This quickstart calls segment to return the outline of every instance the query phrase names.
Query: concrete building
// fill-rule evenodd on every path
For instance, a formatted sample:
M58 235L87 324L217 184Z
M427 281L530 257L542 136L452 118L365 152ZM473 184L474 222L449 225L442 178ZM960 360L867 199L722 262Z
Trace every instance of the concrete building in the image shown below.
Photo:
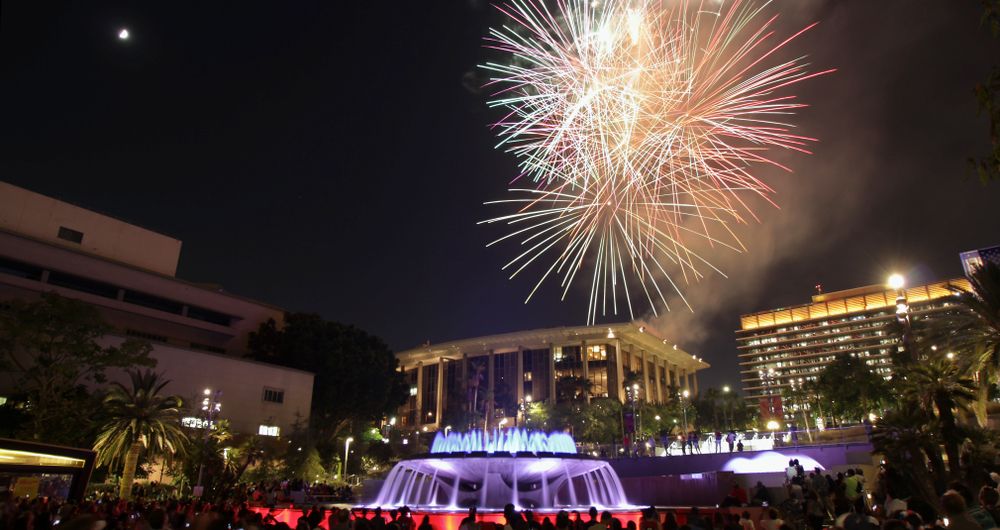
M842 355L852 355L863 359L877 373L889 378L892 374L891 353L900 347L901 337L886 330L886 326L896 320L900 302L912 319L921 319L947 309L955 288L969 289L969 282L963 278L895 290L881 284L840 291L813 295L811 303L741 315L740 329L736 331L744 395L753 404L771 402L770 397L780 395L782 388L793 388L809 381L814 381L826 366Z
M697 371L708 368L708 364L679 347L644 321L608 325L555 328L515 332L467 339L420 347L397 353L397 357L410 383L410 400L399 411L403 427L436 429L441 427L439 420L451 406L471 410L475 401L480 405L485 396L493 395L496 403L496 418L516 416L517 407L529 401L556 401L556 380L566 376L576 376L591 381L591 395L626 400L622 382L629 372L640 373L639 399L663 402L669 398L670 388L686 389L697 395L698 390Z
M182 241L80 207L0 182L0 300L32 299L47 291L90 303L116 331L103 339L108 345L132 337L148 341L158 362L156 370L172 381L165 391L200 400L206 388L221 392L222 418L229 420L235 432L277 434L289 429L296 420L308 418L312 396L313 375L307 372L245 360L248 335L269 319L283 321L283 309L224 292L219 286L196 284L175 277ZM9 392L13 385L9 377L1 377L0 392ZM124 379L124 373L113 374L113 378Z

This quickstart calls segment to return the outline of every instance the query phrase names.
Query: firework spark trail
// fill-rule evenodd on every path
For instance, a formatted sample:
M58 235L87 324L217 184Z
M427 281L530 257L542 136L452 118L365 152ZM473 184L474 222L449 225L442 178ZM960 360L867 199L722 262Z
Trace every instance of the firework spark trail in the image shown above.
M662 281L687 304L675 275L685 282L700 280L707 268L723 275L692 244L745 251L732 226L757 218L745 199L756 195L772 204L773 190L751 173L755 164L789 169L768 158L767 150L777 148L807 153L812 138L793 133L786 116L805 106L782 89L831 71L809 73L803 60L773 61L776 52L816 24L779 41L773 28L776 18L762 19L767 4L756 6L744 0L604 0L557 0L551 6L543 0L512 0L496 6L509 24L490 30L486 45L510 59L480 66L491 74L492 106L506 111L493 127L499 138L497 146L518 158L519 174L512 180L533 183L510 188L515 198L486 203L516 205L517 211L482 222L508 224L512 231L489 244L519 240L522 250L502 268L513 278L533 264L551 260L529 294L526 303L549 277L558 277L564 299L580 271L589 265L590 290L587 323L625 306L632 319L635 300L644 298L655 315L659 305L669 309Z

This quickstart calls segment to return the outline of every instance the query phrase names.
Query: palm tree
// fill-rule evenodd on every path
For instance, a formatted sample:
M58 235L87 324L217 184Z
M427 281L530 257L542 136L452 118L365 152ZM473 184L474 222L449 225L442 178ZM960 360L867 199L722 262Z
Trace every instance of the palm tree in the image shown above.
M912 365L904 373L905 385L903 389L904 400L914 403L924 410L935 410L940 427L941 438L948 458L948 466L952 476L957 476L960 470L959 449L964 437L958 423L955 411L969 411L969 404L976 398L976 389L974 381L964 374L961 367L945 359L931 358L925 362Z
M120 498L129 499L140 452L145 448L153 455L174 454L183 454L189 441L180 424L182 400L179 396L163 396L159 394L169 382L150 370L130 371L131 389L115 381L102 401L108 417L93 447L98 453L97 463L113 469L122 466L122 477L120 485Z
M986 262L983 266L976 268L969 277L971 290L957 290L954 299L958 309L935 317L927 323L921 338L939 349L956 353L962 359L968 361L978 378L976 417L980 426L986 427L987 404L989 389L1000 376L1000 266L992 262Z
M933 506L939 507L938 495L934 486L946 484L947 479L940 448L940 436L932 411L912 404L890 411L878 420L872 439L874 452L883 455L893 473L899 474L901 479L896 487L900 487Z

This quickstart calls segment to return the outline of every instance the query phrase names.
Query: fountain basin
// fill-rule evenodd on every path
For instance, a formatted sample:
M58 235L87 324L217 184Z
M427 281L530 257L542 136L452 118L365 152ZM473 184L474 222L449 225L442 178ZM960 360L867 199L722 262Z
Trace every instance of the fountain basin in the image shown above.
M399 462L388 475L376 499L368 506L395 507L405 506L421 512L453 512L474 506L483 511L501 511L506 504L513 504L516 508L540 511L577 510L594 506L600 509L633 509L628 503L617 475L606 461L586 455L539 452L495 453L479 452L451 452L415 456Z

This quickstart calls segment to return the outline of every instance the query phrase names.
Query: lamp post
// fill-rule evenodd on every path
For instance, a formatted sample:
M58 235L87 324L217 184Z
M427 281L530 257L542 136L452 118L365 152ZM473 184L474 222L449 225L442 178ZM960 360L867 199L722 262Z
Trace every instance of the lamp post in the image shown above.
M347 437L345 441L345 455L342 464L341 475L342 479L346 482L347 477L346 472L347 462L349 454L349 448L350 444L354 441L353 437Z
M681 405L684 420L685 436L689 430L689 429L686 411L687 407L687 400L690 396L690 392L685 389L681 394L682 398Z
M203 490L203 486L202 482L203 478L205 454L207 450L208 440L209 433L213 424L213 420L221 410L221 402L222 390L213 391L209 388L205 388L203 392L202 408L201 409L205 416L206 423L203 426L202 449L196 486L195 496L201 496Z
M729 429L732 430L732 421L730 407L730 403L728 397L731 389L729 385L724 385L722 389L724 395L723 399L724 407L723 405L724 422Z
M632 407L634 426L633 438L636 438L641 431L641 420L636 411L636 403L638 399L640 387L637 383L632 385L633 392L632 395ZM634 446L634 439L633 444Z
M903 351L910 354L912 361L919 361L919 355L912 343L912 329L911 324L910 309L904 288L905 286L905 279L901 274L895 273L888 277L887 284L889 288L896 291L896 316L897 320L903 329L903 334L901 338L901 346Z

